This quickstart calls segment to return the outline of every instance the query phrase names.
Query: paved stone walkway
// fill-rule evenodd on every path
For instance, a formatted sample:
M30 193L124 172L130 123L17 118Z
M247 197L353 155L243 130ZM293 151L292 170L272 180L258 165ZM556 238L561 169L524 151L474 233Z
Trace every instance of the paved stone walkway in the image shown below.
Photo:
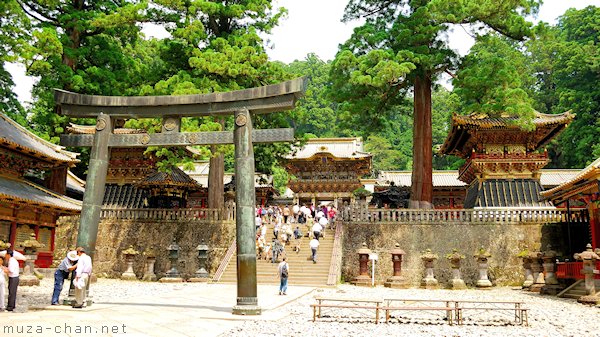
M170 337L187 336L217 336L235 327L245 320L277 320L287 315L287 311L278 308L296 299L312 292L315 288L305 287L290 287L287 296L278 296L278 286L258 286L259 305L264 309L262 316L239 316L231 314L231 310L236 301L236 286L214 284L194 285L182 284L169 291L127 298L121 301L111 301L94 303L90 308L76 309L66 306L49 306L41 308L31 308L25 313L0 312L0 336L166 336Z

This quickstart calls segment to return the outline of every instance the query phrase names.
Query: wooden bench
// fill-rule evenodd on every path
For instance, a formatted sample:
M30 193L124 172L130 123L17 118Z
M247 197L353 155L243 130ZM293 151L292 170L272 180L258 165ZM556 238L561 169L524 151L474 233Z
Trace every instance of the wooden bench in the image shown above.
M463 310L499 311L513 310L515 314L515 322L519 324L528 325L528 309L522 308L524 302L510 301L484 301L456 300L432 300L410 299L400 299L393 298L389 299L384 299L386 307L391 307L392 302L416 303L420 306L416 307L405 306L408 308L421 308L423 303L432 303L436 304L441 303L445 303L446 308L453 308L455 312L456 321L459 325L463 323ZM448 309L447 318L450 323L452 320L452 313ZM508 305L510 307L501 307L504 305ZM389 316L386 312L386 318ZM414 309L417 310L425 310L423 309Z
M322 316L321 308L336 308L359 309L370 309L375 310L376 324L378 323L379 319L379 311L384 300L378 299L352 298L322 297L316 297L317 304L312 304L311 307L313 307L313 321L315 321L317 317L321 318ZM325 304L322 302L333 302L339 304Z
M466 301L455 301L456 311L456 317L458 325L462 324L463 318L463 310L476 311L514 311L514 318L516 323L528 326L528 309L522 307L525 302L511 301L471 301L466 300ZM509 307L500 307L503 305L507 305Z

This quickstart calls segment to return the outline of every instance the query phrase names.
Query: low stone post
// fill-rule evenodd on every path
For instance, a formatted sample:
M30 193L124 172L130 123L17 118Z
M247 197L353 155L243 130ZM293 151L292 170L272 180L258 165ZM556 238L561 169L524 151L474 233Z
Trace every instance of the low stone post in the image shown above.
M460 254L456 249L453 249L453 252L446 255L447 260L451 263L452 272L451 289L458 290L465 289L467 288L463 279L460 272L461 260L465 258L465 256Z
M146 270L144 275L143 276L142 280L145 281L156 281L157 279L156 274L155 276L154 268L156 259L156 255L154 251L155 250L149 249L142 254L147 257L146 258Z
M164 277L159 280L159 282L164 283L172 283L181 282L184 280L180 276L179 272L177 269L178 255L180 248L176 242L174 238L172 243L167 247L170 263L170 270L166 273Z
M479 274L479 278L476 283L477 288L489 289L492 285L488 277L488 260L492 255L482 247L478 251L474 256L477 261Z
M399 247L399 243L395 243L395 248L390 251L392 256L393 268L393 276L387 279L384 285L384 287L405 289L409 287L407 280L401 275L401 267L403 256L406 253Z
M583 296L578 299L578 302L582 303L591 304L596 304L600 302L600 298L596 292L595 285L594 274L598 272L595 268L596 264L596 260L600 259L600 256L593 251L591 244L587 244L586 251L579 253L574 254L574 259L583 261L583 268L581 272L585 275L585 282L586 296Z
M351 283L358 286L371 286L371 279L369 275L368 269L369 255L372 252L367 247L366 243L363 243L361 248L356 251L359 256L359 275L354 278Z
M524 281L522 285L522 289L529 289L529 288L534 282L533 276L531 268L532 261L529 250L526 248L518 254L517 257L522 259L523 266L525 275L524 276Z
M203 239L200 245L198 245L196 249L198 252L199 269L195 272L195 276L188 281L192 282L209 282L209 274L206 269L206 263L208 256L209 247L205 243Z
M19 285L24 286L37 286L40 284L40 280L36 276L34 272L34 263L37 258L37 254L38 248L45 246L37 241L34 233L31 233L30 238L21 244L24 249L24 254L27 259L25 261L25 265L23 269L23 273L19 279Z
M434 265L434 261L438 259L438 255L431 252L431 249L428 249L422 253L421 258L424 264L425 270L425 276L421 282L421 288L430 289L438 289L438 282L435 278L433 269Z
M545 275L545 285L541 288L540 293L542 294L557 295L563 287L559 283L555 273L556 269L556 259L557 253L551 249L550 245L547 251L544 251L542 255L543 264L543 268Z
M533 275L534 283L528 288L532 292L540 292L545 283L542 264L542 259L541 261L542 253L540 252L530 252L531 263L531 267Z
M133 267L134 257L140 253L134 249L132 245L130 245L129 248L123 251L122 254L124 256L127 267L125 272L121 275L121 279L124 280L137 280L137 277L134 272Z

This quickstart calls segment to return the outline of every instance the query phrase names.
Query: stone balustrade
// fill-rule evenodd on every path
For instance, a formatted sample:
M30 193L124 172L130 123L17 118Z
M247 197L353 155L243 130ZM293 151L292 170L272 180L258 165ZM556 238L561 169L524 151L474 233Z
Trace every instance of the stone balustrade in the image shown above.
M347 223L395 223L410 224L471 223L475 224L498 223L549 223L566 222L568 215L566 209L518 209L514 208L498 209L392 209L370 208L362 206L350 205L347 210L340 212ZM571 214L570 223L587 222L587 213L584 211L573 211L572 209Z

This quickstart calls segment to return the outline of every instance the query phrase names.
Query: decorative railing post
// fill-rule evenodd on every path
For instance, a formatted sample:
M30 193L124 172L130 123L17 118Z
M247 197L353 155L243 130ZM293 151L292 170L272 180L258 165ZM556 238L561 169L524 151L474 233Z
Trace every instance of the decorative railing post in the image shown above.
M438 289L438 282L434 275L434 271L433 269L434 265L434 261L438 259L438 255L431 252L431 249L426 249L426 251L422 252L421 258L424 264L425 270L425 276L421 282L421 288L430 289Z
M460 272L461 260L465 258L465 256L460 254L456 249L453 249L453 252L446 255L446 257L451 264L452 272L451 289L458 290L465 289L467 288L463 279Z
M389 277L384 284L385 287L394 288L399 288L404 289L410 287L407 281L402 275L401 268L403 256L405 253L400 247L399 243L395 243L395 248L390 251L392 256L393 268L393 276Z
M139 252L134 249L133 246L129 246L129 248L128 249L123 251L122 254L124 256L127 267L125 272L121 275L121 279L124 280L137 280L137 276L135 274L133 270L133 264L135 256L139 254Z
M473 256L477 259L479 274L479 278L476 283L476 287L481 288L488 288L492 287L492 284L488 278L488 259L492 256L482 246L477 253Z
M585 275L585 282L586 296L583 296L578 299L578 302L583 303L592 304L596 304L600 301L600 297L596 293L595 285L594 274L598 272L595 268L596 264L596 260L600 259L600 256L593 251L591 244L587 244L586 251L579 253L574 254L574 259L583 261L583 268L581 272Z

